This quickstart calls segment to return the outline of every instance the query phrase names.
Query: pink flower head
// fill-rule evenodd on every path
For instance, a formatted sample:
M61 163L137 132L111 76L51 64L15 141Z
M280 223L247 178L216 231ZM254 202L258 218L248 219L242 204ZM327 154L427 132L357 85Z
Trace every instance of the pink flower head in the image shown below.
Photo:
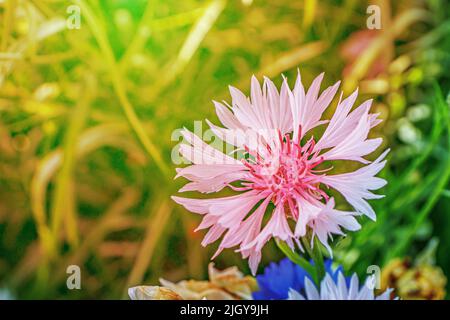
M205 246L223 237L215 256L224 249L238 246L243 258L248 258L251 271L255 273L260 260L262 247L272 238L284 241L294 250L296 244L303 250L298 240L309 231L331 252L328 240L334 234L343 235L343 229L354 231L361 227L354 217L363 214L374 220L377 216L366 200L383 197L370 192L384 186L386 181L375 176L384 167L387 150L372 163L363 157L375 151L382 142L382 138L368 139L369 130L380 122L376 114L369 114L371 100L367 101L351 111L357 97L357 90L342 101L342 93L332 120L321 120L323 114L335 96L339 86L339 82L319 94L323 74L318 75L306 93L299 74L294 89L290 89L285 78L279 93L272 81L265 77L262 89L256 77L252 78L250 99L231 86L232 106L215 102L216 112L225 129L208 123L216 136L235 147L232 153L226 154L205 143L197 136L185 129L182 133L188 144L181 144L180 154L194 164L178 170L178 175L190 180L180 191L216 192L226 187L239 192L237 195L210 199L195 199L171 197L189 211L203 215L203 219L197 230L209 229L201 244ZM332 160L356 161L366 165L352 172L332 175L327 174L331 168L329 164ZM331 187L341 193L356 211L344 211L335 209L335 200L324 191ZM311 129L328 124L317 141L311 133ZM232 157L241 151L241 157Z

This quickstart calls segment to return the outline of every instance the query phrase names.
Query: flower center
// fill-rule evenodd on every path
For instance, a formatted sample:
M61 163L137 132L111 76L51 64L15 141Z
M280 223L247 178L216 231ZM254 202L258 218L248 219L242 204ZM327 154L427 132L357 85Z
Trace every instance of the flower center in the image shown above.
M254 189L263 191L272 196L272 199L275 204L288 204L295 203L293 200L299 197L307 198L312 196L317 199L328 196L319 188L320 177L314 169L318 165L323 162L323 158L318 156L318 152L313 152L315 144L313 137L302 147L299 142L291 141L289 134L283 138L280 133L280 143L273 151L269 146L263 158L259 153L251 159L244 160L244 164L249 168L251 174L246 185Z

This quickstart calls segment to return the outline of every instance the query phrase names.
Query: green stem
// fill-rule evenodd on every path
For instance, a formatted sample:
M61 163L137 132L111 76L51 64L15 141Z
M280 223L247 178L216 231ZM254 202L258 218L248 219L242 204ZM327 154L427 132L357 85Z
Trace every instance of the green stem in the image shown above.
M309 240L310 241L308 236L306 236L301 238L300 239L301 243L302 243L304 248L308 254L310 258L311 256L312 258L312 252L310 244Z
M293 262L301 267L309 274L314 278L317 276L314 267L304 258L299 255L295 252L284 242L277 239L276 243L278 247L286 256L288 258ZM316 281L317 283L317 279L313 279Z
M312 249L311 257L314 262L315 269L318 281L315 283L319 286L320 285L320 281L325 277L325 268L324 261L321 249L321 245L317 239L316 237L314 240L314 245Z

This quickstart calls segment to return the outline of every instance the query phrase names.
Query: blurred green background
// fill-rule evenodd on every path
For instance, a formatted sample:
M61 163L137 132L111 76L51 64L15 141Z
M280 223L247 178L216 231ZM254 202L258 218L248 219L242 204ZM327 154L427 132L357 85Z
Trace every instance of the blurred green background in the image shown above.
M382 266L395 257L415 256L433 239L439 241L436 264L450 275L450 188L449 131L450 3L444 0L376 0L368 1L346 0L215 0L205 1L183 0L0 0L0 288L16 298L100 299L125 297L128 286L157 283L160 277L175 281L190 278L203 279L215 246L201 247L202 234L193 232L200 218L175 205L169 198L184 182L174 179L175 166L171 161L171 151L178 141L171 141L172 131L183 126L192 129L194 120L217 120L211 100L229 100L228 85L234 85L247 94L251 75L268 76L280 85L282 72L292 83L299 67L306 86L323 70L327 86L342 78L346 94L358 86L361 99L375 98L373 109L385 120L372 134L384 138L383 148L391 147L390 161L382 174L389 182L381 193L388 195L382 200L372 202L378 216L377 223L361 217L362 231L334 241L336 258L347 270L365 274L367 266L374 264ZM215 261L219 268L235 265L248 274L247 262L231 250L226 250ZM82 269L82 290L68 290L66 268L74 263ZM369 30L367 7L372 4L380 8L381 30ZM260 268L283 257L271 242L264 250ZM80 8L80 26L74 29L73 15Z

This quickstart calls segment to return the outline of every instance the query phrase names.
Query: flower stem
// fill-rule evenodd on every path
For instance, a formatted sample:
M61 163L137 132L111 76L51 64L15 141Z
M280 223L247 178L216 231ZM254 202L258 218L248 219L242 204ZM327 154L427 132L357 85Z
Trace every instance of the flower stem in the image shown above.
M317 277L317 283L316 283L319 287L321 281L325 276L325 268L323 256L321 250L321 246L319 242L318 243L317 238L313 240L315 241L314 245L312 249L311 257L314 262L315 269Z
M293 262L301 267L312 276L315 277L316 273L313 267L306 259L302 257L291 249L286 243L277 239L276 238L276 243L278 247L286 256L288 258Z

